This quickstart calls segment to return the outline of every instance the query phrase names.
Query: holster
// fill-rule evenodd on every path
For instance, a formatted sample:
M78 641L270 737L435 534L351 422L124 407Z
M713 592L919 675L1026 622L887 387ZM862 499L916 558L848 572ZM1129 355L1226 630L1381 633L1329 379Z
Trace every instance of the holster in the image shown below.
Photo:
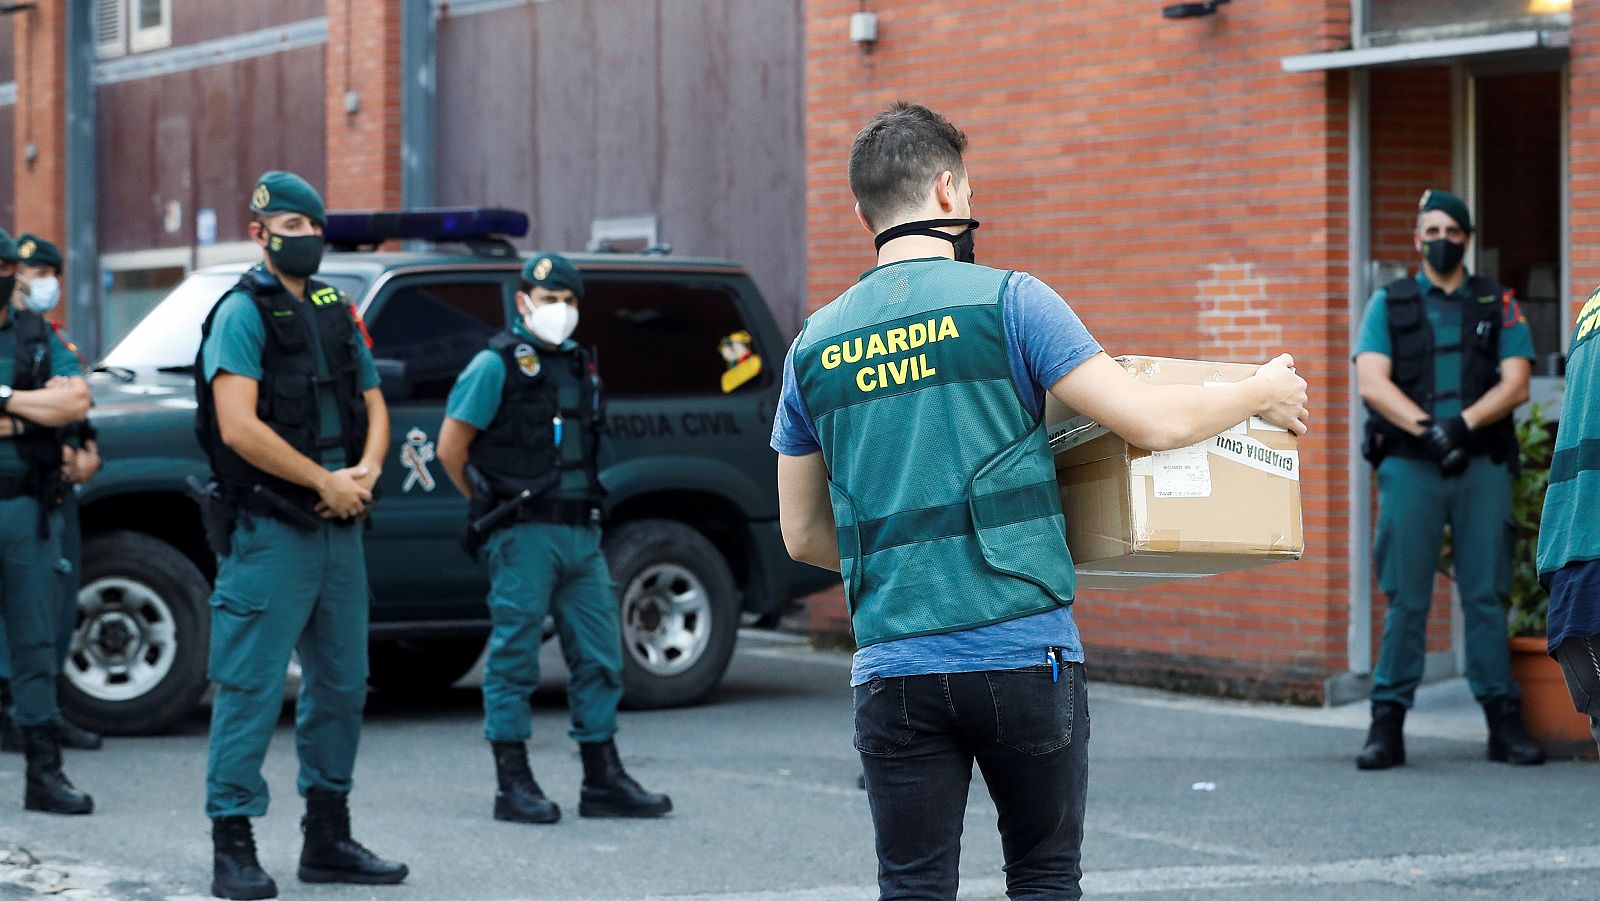
M242 511L235 500L224 499L224 489L213 479L202 484L195 476L189 476L186 480L186 493L197 503L207 544L218 557L226 556L231 550L231 536L240 519Z

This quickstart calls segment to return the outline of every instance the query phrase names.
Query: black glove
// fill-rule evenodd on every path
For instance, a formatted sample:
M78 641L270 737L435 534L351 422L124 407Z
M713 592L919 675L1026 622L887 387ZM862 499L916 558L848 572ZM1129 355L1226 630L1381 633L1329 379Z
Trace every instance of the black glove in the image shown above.
M1425 427L1417 439L1423 447L1439 464L1444 476L1454 476L1465 470L1469 461L1466 445L1472 432L1460 415L1443 420L1424 420L1419 423Z

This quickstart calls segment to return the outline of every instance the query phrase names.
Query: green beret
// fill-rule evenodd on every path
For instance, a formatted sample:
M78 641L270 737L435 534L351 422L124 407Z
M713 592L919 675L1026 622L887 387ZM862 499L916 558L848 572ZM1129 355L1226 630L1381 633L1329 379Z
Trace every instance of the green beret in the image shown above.
M20 261L17 250L17 245L14 239L4 229L0 229L0 261L16 263Z
M564 256L554 253L538 252L527 260L522 270L521 275L523 281L550 290L570 289L580 301L583 296L583 281L578 269Z
M1443 212L1451 217L1465 231L1471 233L1473 229L1470 211L1465 203L1460 197L1445 191L1430 188L1420 197L1418 209L1419 213L1436 210Z
M64 259L58 247L53 243L30 233L24 233L16 240L16 255L20 263L27 265L53 267L59 272L63 265Z
M292 212L304 214L320 226L326 226L326 212L323 198L308 182L294 173L274 169L263 174L258 181L251 197L250 208L253 212L266 214Z

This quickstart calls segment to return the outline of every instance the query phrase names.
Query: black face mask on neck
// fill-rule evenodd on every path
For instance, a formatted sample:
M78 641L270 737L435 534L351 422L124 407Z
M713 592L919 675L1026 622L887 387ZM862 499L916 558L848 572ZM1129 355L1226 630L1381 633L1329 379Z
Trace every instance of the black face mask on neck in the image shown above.
M948 240L954 247L956 262L975 263L974 239L973 233L981 224L978 220L953 218L925 220L904 223L891 227L876 235L874 239L874 248L880 250L886 243L897 238L912 234ZM963 232L956 234L941 231L939 227L959 226L968 226Z

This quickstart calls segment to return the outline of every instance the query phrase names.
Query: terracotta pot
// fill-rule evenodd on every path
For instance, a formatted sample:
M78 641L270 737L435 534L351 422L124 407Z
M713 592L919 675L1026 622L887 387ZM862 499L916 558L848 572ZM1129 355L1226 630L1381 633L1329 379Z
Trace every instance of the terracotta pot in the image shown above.
M1515 637L1510 639L1512 658L1512 675L1522 688L1524 721L1530 734L1552 757L1563 758L1583 757L1593 759L1596 755L1597 749L1587 716L1576 711L1559 665L1548 654L1546 640L1542 637Z

